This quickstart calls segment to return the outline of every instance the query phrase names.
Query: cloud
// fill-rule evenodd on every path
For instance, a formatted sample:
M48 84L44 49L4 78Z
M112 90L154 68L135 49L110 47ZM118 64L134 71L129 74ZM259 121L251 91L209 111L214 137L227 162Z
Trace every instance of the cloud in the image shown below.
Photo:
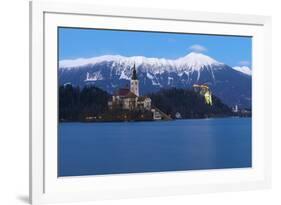
M244 60L242 61L240 61L239 64L241 66L250 66L251 65L250 61Z
M208 49L203 46L198 44L195 44L191 46L190 45L189 50L190 50L194 52L203 53L201 52L206 52L207 50Z

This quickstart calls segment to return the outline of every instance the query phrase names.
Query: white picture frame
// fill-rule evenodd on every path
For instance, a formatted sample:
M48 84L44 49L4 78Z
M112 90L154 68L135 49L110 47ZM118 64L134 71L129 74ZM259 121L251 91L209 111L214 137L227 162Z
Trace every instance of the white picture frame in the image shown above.
M108 199L170 195L227 191L235 191L266 188L270 188L271 184L271 18L264 16L246 15L169 10L108 7L87 4L59 3L40 1L30 2L30 134L30 203L39 204L54 202L67 202ZM57 35L56 30L58 26L63 26L141 30L199 33L254 36L253 49L253 141L252 145L253 153L253 168L247 169L211 170L158 173L111 175L103 176L71 177L57 177L57 153L56 149L57 143L57 96L56 92L57 86L57 75L56 71L57 65Z

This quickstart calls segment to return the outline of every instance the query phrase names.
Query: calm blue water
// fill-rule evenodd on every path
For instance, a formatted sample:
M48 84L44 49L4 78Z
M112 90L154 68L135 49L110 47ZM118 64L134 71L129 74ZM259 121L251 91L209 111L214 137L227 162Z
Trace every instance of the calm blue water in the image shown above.
M189 120L146 122L97 123L60 123L59 128L59 165L58 176L71 176L105 174L149 172L205 169L234 168L251 167L251 155L252 151L251 146L251 118L222 118L218 119L201 119Z

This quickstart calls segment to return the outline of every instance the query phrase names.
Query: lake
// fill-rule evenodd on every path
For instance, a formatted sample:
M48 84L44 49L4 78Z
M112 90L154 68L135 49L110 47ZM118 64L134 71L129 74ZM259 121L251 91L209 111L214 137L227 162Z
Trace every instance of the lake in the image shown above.
M58 155L59 159L58 168L58 176L73 176L126 173L157 172L169 171L192 170L252 167L251 118L215 118L213 119L193 119L169 121L137 122L90 123L59 123Z

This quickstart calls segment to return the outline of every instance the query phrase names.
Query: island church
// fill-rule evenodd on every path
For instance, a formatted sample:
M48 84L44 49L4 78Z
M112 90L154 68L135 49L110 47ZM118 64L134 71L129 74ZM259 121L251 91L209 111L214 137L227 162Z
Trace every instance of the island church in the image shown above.
M114 109L135 110L151 110L151 99L148 97L139 95L139 79L138 81L135 65L134 65L132 69L132 76L130 82L130 88L121 88L116 91L112 96L112 100L108 102L109 109Z

